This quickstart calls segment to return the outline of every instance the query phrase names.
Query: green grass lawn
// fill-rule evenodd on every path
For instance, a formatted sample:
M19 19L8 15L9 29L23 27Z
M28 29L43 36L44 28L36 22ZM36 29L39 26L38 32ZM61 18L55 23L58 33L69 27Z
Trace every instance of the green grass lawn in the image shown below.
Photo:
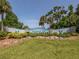
M50 41L48 40L38 40L32 39L34 40L29 40L25 42L18 45L7 48L0 48L0 59L79 59L79 40L74 40L76 41L72 40L68 41L70 40L61 40L63 41L57 40Z

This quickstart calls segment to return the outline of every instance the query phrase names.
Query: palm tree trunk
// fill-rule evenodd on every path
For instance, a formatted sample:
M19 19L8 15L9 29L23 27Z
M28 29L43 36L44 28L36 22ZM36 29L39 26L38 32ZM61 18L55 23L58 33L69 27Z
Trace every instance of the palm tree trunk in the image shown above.
M1 17L1 31L4 31L3 19L4 19L4 14L2 12Z

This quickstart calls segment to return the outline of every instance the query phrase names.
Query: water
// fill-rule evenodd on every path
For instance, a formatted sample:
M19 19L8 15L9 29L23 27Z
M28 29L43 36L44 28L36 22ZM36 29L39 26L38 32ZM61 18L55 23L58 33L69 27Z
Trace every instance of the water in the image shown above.
M50 29L50 32L52 33L56 32L57 33L63 32L61 33L68 32L75 32L75 27L71 27L71 29L69 26L68 28L56 29ZM44 32L49 32L49 29L39 28L31 28L33 29L29 29L29 32L37 33Z
M33 29L29 29L29 32L39 33L40 32L49 32L49 30L48 29L40 28L31 28Z

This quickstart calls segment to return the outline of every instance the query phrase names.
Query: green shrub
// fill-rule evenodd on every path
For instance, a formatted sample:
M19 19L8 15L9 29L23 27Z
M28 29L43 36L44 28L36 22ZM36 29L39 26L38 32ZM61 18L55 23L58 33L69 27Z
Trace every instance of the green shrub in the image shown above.
M73 36L77 36L79 34L75 33L69 33L71 32L67 33L59 33L53 32L55 33L46 32L42 32L44 33L28 33L27 32L28 36L34 37L39 36L46 36L44 37L51 36L57 36L66 37Z
M39 36L46 36L44 37L51 36L58 36L59 34L58 33L54 33L45 32L41 33L28 33L28 36L34 37Z
M78 36L78 33L74 33L68 32L70 33L64 33L59 36L65 37L76 36Z
M39 35L36 33L28 33L28 36L35 37Z
M10 33L8 34L8 38L13 38L18 39L23 38L27 36L27 33L23 33L15 32L14 33Z
M70 33L72 37L73 36L78 36L79 34L74 32L75 33Z
M5 39L3 38L7 36L7 32L4 32L0 31L0 40Z
M21 33L19 34L23 37L26 37L27 35L26 31L25 33Z
M72 35L69 33L63 33L59 36L64 37L70 37Z
M51 36L58 36L58 33L54 33L44 32L42 33L28 33L28 36L34 37L39 36L46 36L44 37Z
M4 37L8 34L5 32L1 32L0 30L0 37Z
M51 34L53 35L51 36L59 36L59 34L55 32Z

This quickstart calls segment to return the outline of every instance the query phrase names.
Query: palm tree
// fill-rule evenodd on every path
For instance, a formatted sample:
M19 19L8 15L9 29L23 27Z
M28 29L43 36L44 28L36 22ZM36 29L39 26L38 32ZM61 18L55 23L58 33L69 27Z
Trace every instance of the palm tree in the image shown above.
M76 12L75 12L77 16L77 22L76 20L77 24L76 22L77 26L76 24L76 30L79 34L79 5L78 3L76 10Z
M59 12L61 10L61 6L56 6L52 9L54 9L54 12Z
M68 7L69 12L68 16L69 14L69 16L73 14L73 5L71 5Z
M45 16L41 16L39 24L41 26L44 28L44 25L46 22L47 17Z
M8 1L6 0L0 0L0 8L1 20L1 31L4 31L4 24L3 26L4 14L5 14L10 11L11 11L11 7Z
M52 9L54 10L53 15L53 17L56 19L54 20L58 22L56 23L58 23L61 17L61 11L62 7L60 6L56 6Z
M53 23L53 16L49 16L51 17L48 17L46 23L49 24L50 28L49 29L49 34L51 34L51 26Z
M71 28L73 21L73 17L74 13L73 10L73 6L71 4L68 8L69 11L68 16L69 19L68 20ZM74 20L75 20L75 19L74 18Z
M53 14L53 10L50 11L45 15L48 16L50 15Z
M70 26L76 26L77 25L77 21L78 17L77 17L76 13L74 13L73 9L73 5L70 5L68 8L69 11L68 16L68 20L70 25L68 26L72 27ZM70 28L70 32L71 30L72 32L72 28Z
M53 23L53 16L49 16L51 17L48 17L46 23L50 25L50 27Z
M79 17L79 5L78 3L76 10L76 13Z

